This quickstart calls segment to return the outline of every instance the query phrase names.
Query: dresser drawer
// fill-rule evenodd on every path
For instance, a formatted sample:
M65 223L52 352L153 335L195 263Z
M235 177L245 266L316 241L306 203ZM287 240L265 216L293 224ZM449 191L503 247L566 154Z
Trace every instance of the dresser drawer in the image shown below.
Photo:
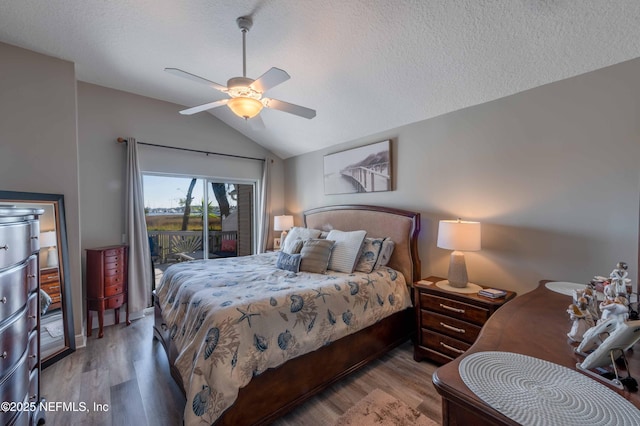
M41 289L46 292L49 296L53 297L54 293L59 295L60 291L60 283L58 282L51 282L46 284L41 285Z
M27 303L28 290L28 286L24 284L27 279L29 263L27 262L4 271L0 273L0 323L7 318L22 308Z
M0 401L17 402L25 402L29 389L29 372L26 367L26 352L20 360L20 367L14 369L10 375L0 382ZM0 425L6 425L15 414L15 412L3 412L0 408Z
M39 315L38 314L38 309L39 293L32 293L28 300L28 317L27 315L28 323L28 330L30 331L36 328L38 324Z
M27 318L28 310L24 307L22 312L13 318L11 322L5 321L0 328L0 372L8 371L23 355L26 351L28 340L28 320Z
M104 274L105 278L110 277L118 276L118 277L122 278L123 274L123 268L120 267L116 268L110 268L106 267L109 265L105 265L104 272Z
M481 331L481 327L467 322L433 312L424 310L421 310L421 324L423 328L427 328L437 332L466 342L472 344L476 339Z
M124 276L121 274L118 275L105 277L104 284L106 286L119 285L123 285L124 281L125 283Z
M29 380L28 402L33 403L38 403L39 387L39 370L35 370L31 372Z
M115 284L117 285L113 285L105 287L104 291L105 293L105 297L115 296L123 293L124 289L124 288L123 284Z
M29 257L33 252L38 250L39 246L37 228L38 222L19 222L21 223L7 224L0 226L0 270L20 262Z
M105 300L105 309L113 309L118 308L122 306L124 302L124 294L120 294L120 295L109 298Z
M30 332L28 346L27 362L29 366L30 371L36 367L38 363L38 336L37 331Z
M122 247L118 247L120 248L116 248L105 250L104 253L105 259L110 258L116 257L116 258L120 257L121 259L124 254L124 248Z
M442 353L452 358L455 358L459 356L469 349L471 345L459 340L429 330L423 329L421 331L422 345L434 351Z
M434 311L450 317L474 323L482 326L490 316L490 311L481 307L433 295L429 295L422 293L420 295L420 304L423 309Z

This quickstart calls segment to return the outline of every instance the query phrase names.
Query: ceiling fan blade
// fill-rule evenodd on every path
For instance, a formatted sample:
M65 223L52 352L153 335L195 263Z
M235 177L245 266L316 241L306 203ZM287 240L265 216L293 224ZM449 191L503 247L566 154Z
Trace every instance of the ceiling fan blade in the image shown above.
M276 86L291 78L286 71L275 67L273 67L266 72L252 83L249 87L261 93L264 93L271 88Z
M184 78L203 84L207 85L213 88L222 91L226 93L227 87L206 79L198 76L176 68L165 68L164 70L169 73L180 77Z
M252 130L261 130L265 129L265 125L260 115L256 115L256 116L250 119L248 119L248 122Z
M316 111L308 108L271 98L263 98L262 100L264 105L268 108L275 109L309 119L313 119L316 115Z
M215 108L219 106L226 105L230 99L221 100L209 103L183 110L179 111L181 115L191 115L203 111Z

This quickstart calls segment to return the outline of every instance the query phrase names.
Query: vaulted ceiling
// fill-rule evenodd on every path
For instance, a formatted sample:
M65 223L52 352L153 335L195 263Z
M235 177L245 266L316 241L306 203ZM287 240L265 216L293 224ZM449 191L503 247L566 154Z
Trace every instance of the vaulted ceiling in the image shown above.
M268 96L318 110L316 118L309 120L275 110L264 109L261 115L266 127L258 132L224 106L201 114L210 113L284 159L523 91L534 87L635 58L640 57L640 2L636 0L436 0L85 0L0 0L0 41L75 62L77 79L190 107L226 98L224 93L162 71L172 66L225 85L228 78L242 76L242 37L235 18L250 15L255 23L247 35L247 77L256 78L273 66L289 72L291 79L269 90Z

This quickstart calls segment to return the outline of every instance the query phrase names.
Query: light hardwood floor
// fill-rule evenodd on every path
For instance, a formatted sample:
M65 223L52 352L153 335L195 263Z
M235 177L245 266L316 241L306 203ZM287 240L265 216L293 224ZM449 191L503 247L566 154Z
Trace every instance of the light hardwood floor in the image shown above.
M101 425L107 426L136 425L181 426L185 402L179 389L169 374L167 360L161 345L152 338L153 318L150 316L133 322L129 327L118 325L104 328L104 339L97 339L95 331L85 347L44 370L41 379L42 394L49 401L75 404L77 410L84 402L89 412L59 410L47 413L47 425ZM330 425L343 413L374 389L378 388L402 400L428 417L440 422L441 416L441 400L431 383L431 375L437 366L426 362L416 363L412 357L412 345L407 342L383 357L329 388L274 423L279 426L298 425L318 426ZM108 404L108 410L94 410L94 404Z

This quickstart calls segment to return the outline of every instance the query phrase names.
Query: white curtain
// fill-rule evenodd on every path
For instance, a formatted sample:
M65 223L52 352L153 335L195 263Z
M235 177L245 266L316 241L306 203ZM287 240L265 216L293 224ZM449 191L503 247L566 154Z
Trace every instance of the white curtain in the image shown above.
M271 187L270 169L273 162L272 158L266 157L263 166L263 171L261 185L259 211L259 216L260 220L259 225L258 234L257 253L263 253L267 251L271 219L270 191Z
M127 182L125 207L126 211L126 231L129 248L128 277L128 297L129 313L135 313L140 312L147 307L151 306L152 275L150 250L145 219L142 176L139 168L137 144L135 138L127 138L128 151L127 158L127 172L126 176Z

